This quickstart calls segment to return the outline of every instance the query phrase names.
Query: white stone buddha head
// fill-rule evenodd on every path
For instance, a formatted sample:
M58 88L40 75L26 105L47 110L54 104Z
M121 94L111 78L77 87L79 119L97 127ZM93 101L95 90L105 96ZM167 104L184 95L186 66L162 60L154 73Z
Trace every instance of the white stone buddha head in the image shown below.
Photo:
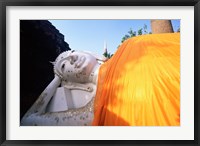
M59 55L54 63L54 70L55 74L59 76L62 80L72 82L82 83L86 83L91 81L94 79L92 79L95 74L95 69L101 64L97 61L102 60L99 58L92 54L87 52L77 51L66 51Z

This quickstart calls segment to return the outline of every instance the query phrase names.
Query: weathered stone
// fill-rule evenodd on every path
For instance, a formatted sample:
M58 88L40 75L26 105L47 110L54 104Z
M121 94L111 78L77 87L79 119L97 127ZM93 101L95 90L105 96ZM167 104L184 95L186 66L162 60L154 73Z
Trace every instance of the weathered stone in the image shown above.
M64 40L64 35L59 32L49 21L45 20L20 20L20 117L22 117L25 113L35 101L48 84L51 82L54 77L53 66L50 62L55 60L58 55L62 52L70 49L68 44Z
M162 33L173 33L174 32L172 26L171 21L169 20L151 20L151 26L152 32L153 34Z

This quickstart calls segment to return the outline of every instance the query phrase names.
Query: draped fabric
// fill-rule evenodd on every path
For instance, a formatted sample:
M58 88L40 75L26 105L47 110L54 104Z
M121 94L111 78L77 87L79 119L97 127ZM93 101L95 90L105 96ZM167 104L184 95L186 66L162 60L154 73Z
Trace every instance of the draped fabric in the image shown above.
M180 33L167 33L165 34L153 34L134 37L127 40L120 46L114 56L101 66L99 71L97 91L94 104L94 116L93 125L118 126L126 125L137 126L175 126L180 125Z

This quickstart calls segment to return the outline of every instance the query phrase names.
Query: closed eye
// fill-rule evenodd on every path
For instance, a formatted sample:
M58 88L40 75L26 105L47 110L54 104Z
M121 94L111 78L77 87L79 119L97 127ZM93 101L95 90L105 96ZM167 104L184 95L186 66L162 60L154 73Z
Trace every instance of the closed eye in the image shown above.
M61 68L62 72L65 67L65 64L62 64Z

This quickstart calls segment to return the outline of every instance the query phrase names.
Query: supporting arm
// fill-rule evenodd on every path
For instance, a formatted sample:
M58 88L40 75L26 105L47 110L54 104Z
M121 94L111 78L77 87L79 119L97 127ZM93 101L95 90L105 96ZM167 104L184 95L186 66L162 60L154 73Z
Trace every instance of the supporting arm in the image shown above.
M22 121L25 120L26 117L32 114L39 114L44 113L47 105L54 94L57 88L60 85L61 81L60 79L56 74L55 77L52 81L45 89L41 94L34 104L32 106L27 112L24 116L22 120Z

